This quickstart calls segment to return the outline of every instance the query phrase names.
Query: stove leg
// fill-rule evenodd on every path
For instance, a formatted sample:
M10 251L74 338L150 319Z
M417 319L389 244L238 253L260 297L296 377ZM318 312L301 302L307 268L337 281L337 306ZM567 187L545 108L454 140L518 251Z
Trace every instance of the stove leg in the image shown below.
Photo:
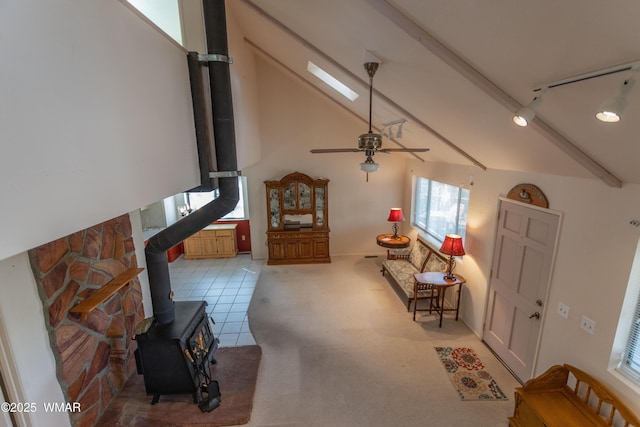
M151 405L156 405L158 402L160 397L159 393L158 395L154 395L151 401Z

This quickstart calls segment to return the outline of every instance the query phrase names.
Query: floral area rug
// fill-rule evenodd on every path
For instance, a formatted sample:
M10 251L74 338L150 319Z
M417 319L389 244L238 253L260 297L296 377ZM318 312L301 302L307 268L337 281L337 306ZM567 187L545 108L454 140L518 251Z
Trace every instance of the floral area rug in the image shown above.
M451 381L462 400L507 400L507 398L490 374L485 369L484 365L472 348L459 347L455 348L449 347L435 347L436 351L448 374Z

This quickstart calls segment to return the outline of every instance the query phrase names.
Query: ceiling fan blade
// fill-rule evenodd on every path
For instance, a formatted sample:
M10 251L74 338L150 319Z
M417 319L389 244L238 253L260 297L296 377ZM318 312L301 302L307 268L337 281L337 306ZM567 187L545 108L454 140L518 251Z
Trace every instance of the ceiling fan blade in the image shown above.
M383 152L388 152L386 153L393 152L426 152L430 150L429 148L391 148L387 149L381 149L376 151Z
M333 149L311 149L310 152L313 153L331 153L350 152L358 152L362 151L362 150L355 148L337 148Z

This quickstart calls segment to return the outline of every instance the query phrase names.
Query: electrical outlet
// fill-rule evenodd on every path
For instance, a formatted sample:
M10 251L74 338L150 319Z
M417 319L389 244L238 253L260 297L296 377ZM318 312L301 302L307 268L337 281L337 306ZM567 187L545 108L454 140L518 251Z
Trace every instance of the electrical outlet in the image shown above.
M245 235L241 235L241 240L244 241L246 240L246 236Z
M581 328L587 332L591 334L594 334L595 326L595 321L594 321L583 315L581 321Z
M569 307L563 303L561 301L558 305L558 309L557 311L560 316L566 319L568 319L569 313Z

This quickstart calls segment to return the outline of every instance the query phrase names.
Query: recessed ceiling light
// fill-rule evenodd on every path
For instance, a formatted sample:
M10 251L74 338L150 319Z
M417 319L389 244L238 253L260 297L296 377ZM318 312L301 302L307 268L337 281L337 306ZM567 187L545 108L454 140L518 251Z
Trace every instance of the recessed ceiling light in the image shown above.
M359 95L344 84L328 73L310 61L308 63L307 70L314 75L330 86L351 101L353 101L358 98Z

